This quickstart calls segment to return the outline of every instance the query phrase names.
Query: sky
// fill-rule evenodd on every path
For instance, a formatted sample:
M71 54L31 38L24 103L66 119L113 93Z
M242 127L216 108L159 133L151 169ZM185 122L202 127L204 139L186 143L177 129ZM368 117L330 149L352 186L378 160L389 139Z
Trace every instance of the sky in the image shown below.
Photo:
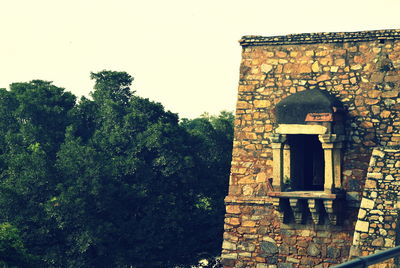
M167 110L178 113L180 117L195 118L206 112L217 115L221 110L234 111L237 93L241 55L241 48L238 41L243 35L254 35L271 36L295 33L356 31L400 28L400 0L337 0L333 1L317 0L248 0L244 1L230 0L91 0L0 0L0 88L8 88L12 82L25 82L35 79L51 81L56 85L64 88L79 97L83 95L88 96L94 85L89 73L103 70L126 71L135 78L132 87L138 95L163 104Z

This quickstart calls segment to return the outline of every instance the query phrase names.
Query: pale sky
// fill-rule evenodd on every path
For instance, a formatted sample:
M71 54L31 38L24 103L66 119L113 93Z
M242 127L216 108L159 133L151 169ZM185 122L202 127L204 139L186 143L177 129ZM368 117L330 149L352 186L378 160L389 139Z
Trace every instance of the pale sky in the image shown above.
M89 77L91 72L105 70L126 71L135 78L133 87L138 95L162 103L166 108L182 117L195 118L205 111L215 115L222 110L234 110L236 100L241 50L238 40L244 35L260 35L267 36L311 32L328 32L391 29L400 29L400 0L337 0L333 1L315 0L262 0L205 0L199 1L181 0L35 0L0 0L0 88L7 88L11 82L22 82L38 79L53 81L55 85L62 87L78 96L87 95L92 90L93 84Z

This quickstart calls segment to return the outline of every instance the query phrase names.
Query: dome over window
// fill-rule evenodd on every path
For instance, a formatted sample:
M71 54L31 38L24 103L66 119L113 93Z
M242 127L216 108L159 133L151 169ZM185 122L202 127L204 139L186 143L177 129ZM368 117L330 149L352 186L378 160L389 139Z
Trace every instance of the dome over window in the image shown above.
M333 113L344 110L341 102L327 92L319 89L310 89L288 96L276 105L276 113L277 123L282 124L304 124L308 121L333 121ZM308 118L318 116L322 119L313 120Z

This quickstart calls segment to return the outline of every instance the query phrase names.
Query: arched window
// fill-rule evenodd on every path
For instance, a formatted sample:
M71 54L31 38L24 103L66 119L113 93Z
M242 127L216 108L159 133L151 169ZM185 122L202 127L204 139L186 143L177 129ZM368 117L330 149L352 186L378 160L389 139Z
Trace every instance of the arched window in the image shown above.
M343 107L341 103L327 92L317 89L310 89L289 96L276 105L277 128L271 138L273 153L273 192L269 194L282 206L281 202L289 204L298 223L304 220L304 207L307 206L313 217L314 222L319 222L322 210L327 212L332 222L336 222L336 213L334 213L333 202L340 196L341 182L341 151L344 132L342 120L343 116ZM321 202L325 207L321 209Z

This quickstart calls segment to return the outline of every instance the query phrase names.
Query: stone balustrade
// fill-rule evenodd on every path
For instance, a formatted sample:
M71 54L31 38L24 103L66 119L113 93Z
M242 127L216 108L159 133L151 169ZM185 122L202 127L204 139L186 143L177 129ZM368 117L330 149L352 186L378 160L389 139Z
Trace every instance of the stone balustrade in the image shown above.
M274 206L279 213L280 222L289 223L294 222L298 224L303 224L307 222L310 217L314 224L328 224L336 225L340 223L340 216L342 208L343 208L345 195L341 193L334 194L321 191L294 191L290 192L271 192L267 194L272 198Z

